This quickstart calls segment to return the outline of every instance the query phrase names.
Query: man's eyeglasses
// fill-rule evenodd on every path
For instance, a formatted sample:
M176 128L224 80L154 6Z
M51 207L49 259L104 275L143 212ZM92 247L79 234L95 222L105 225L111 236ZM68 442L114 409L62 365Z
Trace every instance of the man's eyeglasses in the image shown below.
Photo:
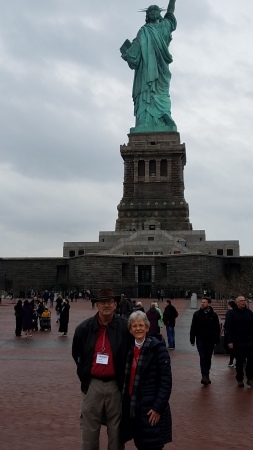
M116 301L114 299L111 299L107 300L98 300L98 302L96 303L102 304L106 304L110 305L114 303Z

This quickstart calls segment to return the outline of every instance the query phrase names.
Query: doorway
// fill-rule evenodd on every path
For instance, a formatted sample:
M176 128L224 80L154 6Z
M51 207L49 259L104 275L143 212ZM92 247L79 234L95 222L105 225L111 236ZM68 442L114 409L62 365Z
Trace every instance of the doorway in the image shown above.
M151 295L152 286L151 271L151 265L139 265L138 268L138 297L145 298L150 297Z

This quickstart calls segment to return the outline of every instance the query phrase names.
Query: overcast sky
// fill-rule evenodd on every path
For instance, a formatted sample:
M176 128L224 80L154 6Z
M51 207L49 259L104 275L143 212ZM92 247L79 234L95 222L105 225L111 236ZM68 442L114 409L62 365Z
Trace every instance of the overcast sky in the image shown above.
M15 256L62 256L63 241L97 241L99 231L114 231L118 205L123 193L123 161L120 155L120 145L128 141L127 135L134 122L131 92L134 73L121 58L119 49L126 38L133 39L145 20L145 14L137 11L150 5L145 1L98 0L94 2L86 0L0 0L0 118L1 122L0 159L0 212L0 257ZM252 205L253 183L253 0L176 0L176 15L178 23L170 48L174 61L170 67L172 74L171 88L172 116L186 145L187 163L185 170L185 199L189 203L190 217L194 230L206 230L207 240L240 240L242 255L253 254L253 210ZM158 6L168 7L165 1Z

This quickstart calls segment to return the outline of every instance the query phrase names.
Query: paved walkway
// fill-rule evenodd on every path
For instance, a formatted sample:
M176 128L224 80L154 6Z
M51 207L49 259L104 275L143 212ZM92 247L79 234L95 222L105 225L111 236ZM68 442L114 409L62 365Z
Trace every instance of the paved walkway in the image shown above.
M34 332L32 338L14 338L15 321L12 304L0 306L0 450L79 450L79 407L80 387L71 356L72 337L76 325L86 318L94 314L90 302L80 300L76 303L71 303L69 335L66 339L58 335L58 327L55 321L55 311L53 311L52 332ZM199 359L196 350L189 344L189 328L193 312L187 300L175 300L173 303L179 311L176 330L176 349L171 355L173 378L173 390L170 402L173 420L173 443L165 446L163 450L215 450L221 448L225 450L241 449L252 450L253 446L253 390L248 388L237 389L235 379L235 371L227 367L228 360L226 356L214 355L211 375L212 385L205 389L200 383ZM104 426L101 435L101 450L107 450L106 430ZM126 450L132 450L136 447L131 443L127 443ZM149 300L143 300L144 308L148 308ZM165 305L160 303L162 311Z

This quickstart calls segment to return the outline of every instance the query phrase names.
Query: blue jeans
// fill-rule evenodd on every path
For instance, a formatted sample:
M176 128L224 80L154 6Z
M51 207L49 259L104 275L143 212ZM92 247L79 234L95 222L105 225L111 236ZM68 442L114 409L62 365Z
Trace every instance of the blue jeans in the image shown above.
M214 346L214 344L209 342L203 341L205 340L196 339L196 344L197 348L200 358L200 364L201 372L202 376L209 376L209 372L211 367L211 362Z
M166 325L167 336L168 340L168 344L169 348L175 348L175 327L169 326L170 325Z

